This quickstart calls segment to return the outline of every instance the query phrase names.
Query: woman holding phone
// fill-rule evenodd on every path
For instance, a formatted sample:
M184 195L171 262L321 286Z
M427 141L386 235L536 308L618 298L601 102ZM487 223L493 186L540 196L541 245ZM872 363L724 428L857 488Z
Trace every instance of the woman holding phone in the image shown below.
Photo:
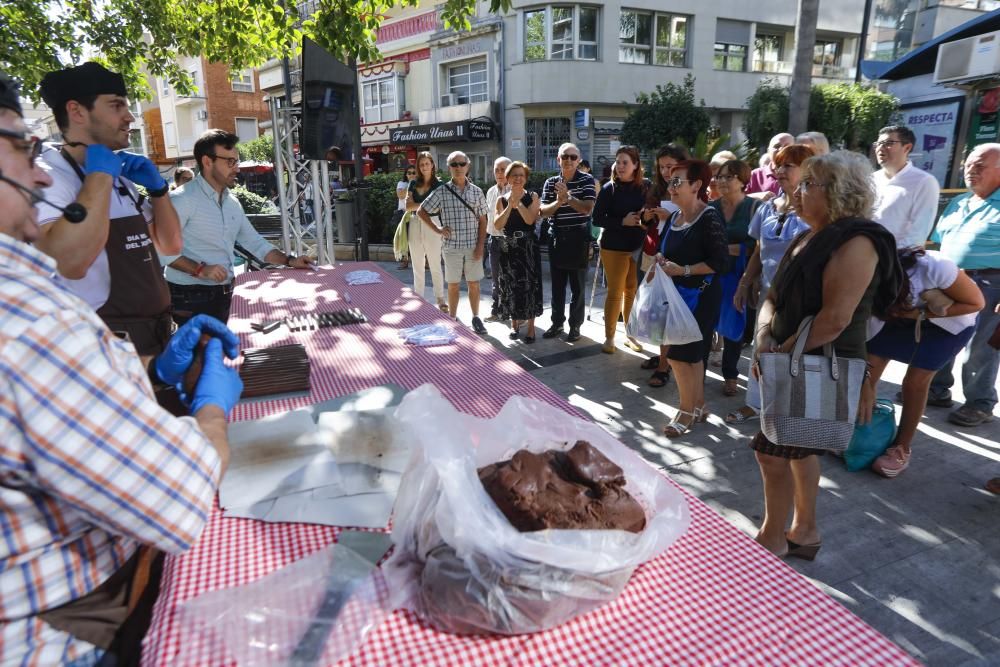
M603 228L600 244L601 259L607 280L607 294L605 304L605 340L601 351L611 355L615 350L614 339L619 313L627 323L637 288L638 269L634 254L642 247L646 231L641 222L649 183L644 177L637 147L625 145L618 149L611 181L601 188L593 213L593 225ZM641 351L642 347L635 339L628 339L626 345L635 351Z

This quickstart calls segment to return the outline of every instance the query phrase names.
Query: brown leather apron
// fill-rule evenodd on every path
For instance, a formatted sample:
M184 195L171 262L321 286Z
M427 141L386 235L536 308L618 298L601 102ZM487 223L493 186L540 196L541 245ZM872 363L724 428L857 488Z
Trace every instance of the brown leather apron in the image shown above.
M114 186L122 196L126 196L135 204L136 214L110 219L108 238L105 247L110 273L110 290L107 301L97 312L113 332L125 332L140 355L155 355L162 351L174 328L170 312L170 294L157 253L148 232L148 224L142 213L142 198L136 199L131 190L119 182ZM64 149L60 152L83 182L85 174L73 158Z

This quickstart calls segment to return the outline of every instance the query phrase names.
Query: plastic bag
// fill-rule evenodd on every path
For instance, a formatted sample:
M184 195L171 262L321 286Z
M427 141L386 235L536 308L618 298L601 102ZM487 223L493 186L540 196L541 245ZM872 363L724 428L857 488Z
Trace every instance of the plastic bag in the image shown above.
M171 665L235 664L241 667L284 665L311 662L306 656L319 659L317 664L332 664L350 655L361 645L369 632L380 624L388 612L388 598L381 572L351 549L335 543L249 584L205 593L185 602L178 607L179 636L185 638Z
M897 427L895 419L895 408L893 403L886 399L877 399L872 414L872 419L869 423L862 425L855 424L852 438L843 456L848 471L858 471L868 469L878 457L885 453L895 437Z
M650 345L684 344L701 340L702 336L696 320L681 297L673 281L657 264L649 270L654 273L652 280L643 280L626 326L626 334Z
M413 452L397 496L392 534L395 550L383 567L394 607L406 607L442 631L464 634L483 633L516 634L534 632L554 627L616 598L637 566L659 555L685 532L691 520L684 496L655 469L597 425L575 418L552 406L523 397L513 396L495 418L484 421L459 412L430 384L408 393L395 413L403 431L412 439ZM515 529L493 502L478 478L477 468L509 458L518 450L568 449L582 438L624 469L627 490L646 509L647 527L639 534L616 530L547 530L521 533Z
M408 244L408 224L413 214L413 211L407 211L403 216L395 231L393 239L393 246L394 256L397 261L400 261L406 257L409 251Z

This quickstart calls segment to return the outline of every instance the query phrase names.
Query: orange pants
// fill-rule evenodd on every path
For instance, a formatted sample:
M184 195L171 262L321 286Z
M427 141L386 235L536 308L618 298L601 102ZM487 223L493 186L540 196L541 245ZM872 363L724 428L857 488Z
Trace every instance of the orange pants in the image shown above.
M627 323L637 290L637 265L631 252L600 249L601 260L605 272L607 283L607 293L604 310L605 320L605 337L609 340L614 338L619 314L623 315L623 320Z

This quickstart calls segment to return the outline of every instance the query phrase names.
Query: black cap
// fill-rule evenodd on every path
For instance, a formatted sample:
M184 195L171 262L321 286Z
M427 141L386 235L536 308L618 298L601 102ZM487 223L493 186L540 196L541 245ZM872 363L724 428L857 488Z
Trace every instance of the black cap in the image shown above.
M46 104L53 109L60 109L69 101L104 94L127 96L124 80L120 74L112 72L96 62L88 62L81 65L48 73L41 81L41 95Z
M19 116L23 116L22 108L19 99L19 93L17 84L3 72L0 70L0 108L6 108L15 111Z

